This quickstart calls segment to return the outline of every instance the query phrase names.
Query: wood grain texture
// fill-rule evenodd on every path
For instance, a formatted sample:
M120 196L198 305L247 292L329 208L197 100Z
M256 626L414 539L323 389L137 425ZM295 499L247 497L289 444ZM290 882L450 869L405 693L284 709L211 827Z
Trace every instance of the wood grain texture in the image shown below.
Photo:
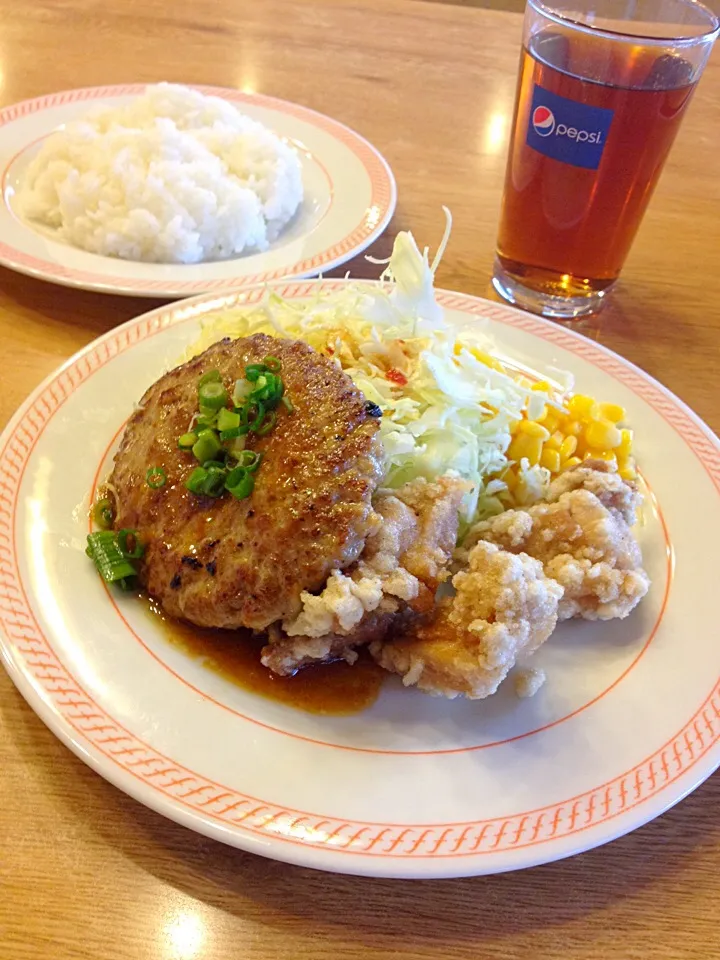
M716 776L677 808L634 834L584 856L517 874L471 880L413 883L329 876L254 858L195 835L144 809L93 774L51 735L0 671L0 960L91 960L227 958L322 960L513 958L710 958L719 956L716 919L720 890L720 779ZM455 230L437 281L445 287L487 296L515 83L521 17L515 14L453 5L384 0L326 0L314 3L273 0L122 0L36 0L30 5L0 0L1 104L69 87L166 79L242 87L296 100L348 123L379 146L397 174L400 199L395 220L371 252L386 256L395 230L411 227L420 242L435 245L442 231L441 203L453 209ZM585 324L587 334L626 356L672 388L717 430L720 424L716 363L720 350L720 200L716 167L720 141L720 59L716 51L683 126L614 298L602 316ZM156 303L66 290L0 270L0 339L3 355L0 426L39 381L87 341ZM350 266L357 275L373 276L377 270L360 259Z

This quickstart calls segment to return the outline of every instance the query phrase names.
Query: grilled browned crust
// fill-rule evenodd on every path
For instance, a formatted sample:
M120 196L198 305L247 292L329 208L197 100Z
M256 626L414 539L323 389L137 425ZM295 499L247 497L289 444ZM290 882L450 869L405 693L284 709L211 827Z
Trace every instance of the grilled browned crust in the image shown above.
M196 358L164 375L148 390L128 423L110 479L118 498L117 528L135 528L147 546L140 573L142 582L168 613L203 626L263 629L276 620L297 614L302 590L320 590L332 568L343 568L358 557L373 519L371 497L381 474L382 448L377 434L379 421L367 411L365 397L339 368L303 343L257 335L243 339L221 341ZM197 407L197 383L204 372L218 368L229 390L249 363L258 362L270 353L280 359L286 391L296 410L290 415L280 406L276 427L268 437L250 439L248 448L264 452L252 497L239 502L228 494L219 500L192 495L183 484L196 463L191 453L178 450L177 438L186 432ZM153 491L144 480L149 466L162 467L168 478L164 486Z

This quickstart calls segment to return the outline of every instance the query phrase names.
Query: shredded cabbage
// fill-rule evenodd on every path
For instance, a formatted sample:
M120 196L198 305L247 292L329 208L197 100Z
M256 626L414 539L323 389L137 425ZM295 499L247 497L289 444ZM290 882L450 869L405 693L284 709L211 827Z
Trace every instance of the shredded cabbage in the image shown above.
M506 456L513 422L520 419L525 409L531 420L539 415L545 403L557 401L546 393L530 389L531 381L507 374L498 364L488 365L493 344L481 329L464 331L460 343L456 328L446 320L433 290L434 273L449 235L452 220L446 209L447 227L438 254L430 266L427 248L421 254L410 231L398 233L380 285L349 282L334 289L320 289L306 300L285 300L270 288L261 306L228 311L205 318L200 339L188 353L194 356L224 336L240 337L260 333L302 340L339 364L369 400L379 405L383 412L380 429L386 456L385 486L394 488L419 475L431 479L450 472L472 482L472 491L465 496L462 514L465 524L508 508L507 487L497 476L510 464ZM549 483L549 472L524 462L520 465L527 499L540 499Z

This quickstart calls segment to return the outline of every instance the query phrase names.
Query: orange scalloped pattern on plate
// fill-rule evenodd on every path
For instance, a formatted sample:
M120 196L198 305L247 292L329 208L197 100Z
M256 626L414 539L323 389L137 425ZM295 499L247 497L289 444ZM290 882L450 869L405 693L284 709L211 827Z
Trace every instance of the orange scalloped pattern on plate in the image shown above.
M297 844L320 846L343 854L399 858L450 858L497 854L574 836L629 812L684 776L720 741L720 683L716 680L707 696L679 732L628 772L557 804L489 820L438 824L406 824L348 821L322 814L287 808L233 790L184 767L145 744L102 709L65 668L37 622L18 568L15 540L16 505L23 474L40 434L72 391L112 357L170 325L193 317L193 308L170 308L115 330L69 364L24 406L0 453L0 622L15 656L21 659L40 696L63 718L68 734L93 756L102 755L129 775L188 810L232 828ZM460 295L439 293L438 299L444 306L495 319L557 344L609 373L645 400L677 431L720 492L720 452L679 402L675 402L640 372L598 346L512 310ZM317 282L288 284L279 291L286 296L301 296L318 287ZM242 300L257 303L264 291L255 289Z

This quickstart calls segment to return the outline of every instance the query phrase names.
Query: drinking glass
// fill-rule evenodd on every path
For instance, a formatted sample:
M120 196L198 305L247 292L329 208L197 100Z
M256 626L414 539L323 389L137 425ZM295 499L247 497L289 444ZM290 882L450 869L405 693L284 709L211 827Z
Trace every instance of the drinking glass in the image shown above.
M524 20L523 45L493 280L494 287L505 299L526 309L555 319L570 319L598 310L618 277L720 27L718 17L696 0L528 0Z

